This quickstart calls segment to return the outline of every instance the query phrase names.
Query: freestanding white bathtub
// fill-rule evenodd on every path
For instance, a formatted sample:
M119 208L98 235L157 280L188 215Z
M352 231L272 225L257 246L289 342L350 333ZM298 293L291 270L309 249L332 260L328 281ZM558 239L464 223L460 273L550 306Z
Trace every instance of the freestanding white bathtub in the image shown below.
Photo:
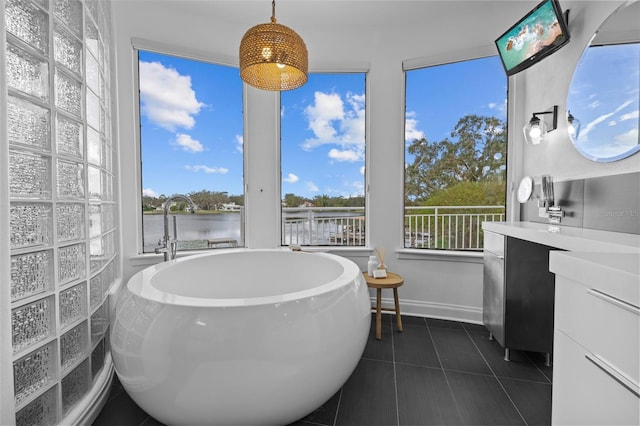
M365 280L356 264L339 256L323 253L294 252L287 250L228 249L209 254L191 256L150 267L134 275L123 289L117 302L115 318L111 332L112 351L116 372L126 391L137 404L160 422L171 425L287 424L303 417L319 407L338 391L354 370L364 350L370 326L370 300Z

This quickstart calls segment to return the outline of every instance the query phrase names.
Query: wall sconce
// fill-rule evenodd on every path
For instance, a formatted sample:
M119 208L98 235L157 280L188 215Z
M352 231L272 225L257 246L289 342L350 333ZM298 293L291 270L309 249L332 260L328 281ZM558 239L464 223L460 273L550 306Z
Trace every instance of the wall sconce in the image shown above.
M523 129L525 140L528 144L538 145L543 141L547 133L556 129L557 127L557 118L558 106L554 105L551 109L543 112L534 112L531 119ZM540 115L544 115L541 120ZM550 119L547 115L551 115Z
M568 110L567 122L568 120L568 131L571 138L573 142L577 141L579 134L581 123L579 119L575 118Z

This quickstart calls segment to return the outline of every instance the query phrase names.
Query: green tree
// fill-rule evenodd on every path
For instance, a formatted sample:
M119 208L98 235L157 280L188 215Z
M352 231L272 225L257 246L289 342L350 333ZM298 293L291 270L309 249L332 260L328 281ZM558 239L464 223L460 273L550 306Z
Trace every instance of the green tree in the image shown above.
M222 205L229 202L228 192L211 192L211 197L213 205L213 210L218 210L222 209Z
M229 198L229 202L234 203L237 205L242 206L244 206L244 196L242 195L230 195Z
M349 198L344 200L345 204L343 205L346 207L364 207L365 205L365 200L364 196L354 196L353 197L349 197Z
M142 198L142 203L143 211L150 211L154 210L158 207L161 206L162 203L158 197L154 197L143 195Z
M188 194L194 203L202 210L219 210L223 203L228 203L228 197L227 192L219 192L204 190L200 190L202 191L192 192Z
M300 196L298 196L292 193L288 193L284 195L284 200L286 207L297 207L303 204L304 200L304 198Z
M495 180L489 180L480 182L460 182L448 188L436 191L429 199L424 202L424 206L471 206L475 205L504 206L506 201L506 195L503 181Z
M315 207L330 207L331 205L330 201L331 201L330 197L325 194L321 194L323 195L316 195L312 201Z
M478 182L503 179L505 172L504 163L506 156L506 140L505 123L496 117L466 115L459 120L449 137L437 142L429 142L424 138L414 140L407 149L409 154L413 157L413 162L407 165L405 172L405 195L408 203L421 204L436 192L453 186L461 182Z

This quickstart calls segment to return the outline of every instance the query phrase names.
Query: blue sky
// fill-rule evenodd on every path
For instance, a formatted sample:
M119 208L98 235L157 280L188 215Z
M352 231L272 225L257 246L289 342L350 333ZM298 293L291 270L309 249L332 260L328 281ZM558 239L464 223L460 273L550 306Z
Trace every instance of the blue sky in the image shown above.
M281 134L282 152L281 157L282 181L282 194L292 193L310 198L316 195L341 196L346 197L364 195L365 119L365 73L352 73L350 74L311 74L307 83L298 89L281 93Z
M150 196L167 195L203 190L227 192L231 195L243 194L243 159L242 132L243 126L242 103L242 83L237 69L140 51L139 57L140 63L141 134L143 149L142 161L143 179L143 193Z
M585 153L594 158L614 158L624 152L631 150L639 144L638 128L639 124L640 77L638 69L640 62L640 43L591 47L582 58L572 81L566 108L581 122L577 143Z
M143 190L146 195L185 193L202 190L225 191L232 195L241 194L243 182L242 155L242 85L237 69L140 51L141 130L143 149ZM308 83L300 88L282 93L281 123L282 139L282 195L292 193L309 198L319 195L350 197L364 194L365 73L353 74L311 74ZM424 136L430 141L438 141L448 136L459 119L466 114L490 115L505 119L506 93L507 80L498 57L407 72L407 82L405 144Z

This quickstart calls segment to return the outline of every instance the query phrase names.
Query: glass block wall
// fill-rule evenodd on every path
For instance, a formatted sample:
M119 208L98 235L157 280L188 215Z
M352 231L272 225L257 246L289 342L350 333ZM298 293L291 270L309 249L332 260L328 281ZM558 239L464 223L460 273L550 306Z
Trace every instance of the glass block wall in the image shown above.
M7 102L0 111L6 115L8 136L10 262L10 282L10 299L16 425L61 424L69 412L87 393L102 370L109 350L107 294L117 275L117 207L115 201L114 146L111 133L110 2L103 0L0 0L5 2L4 13Z

